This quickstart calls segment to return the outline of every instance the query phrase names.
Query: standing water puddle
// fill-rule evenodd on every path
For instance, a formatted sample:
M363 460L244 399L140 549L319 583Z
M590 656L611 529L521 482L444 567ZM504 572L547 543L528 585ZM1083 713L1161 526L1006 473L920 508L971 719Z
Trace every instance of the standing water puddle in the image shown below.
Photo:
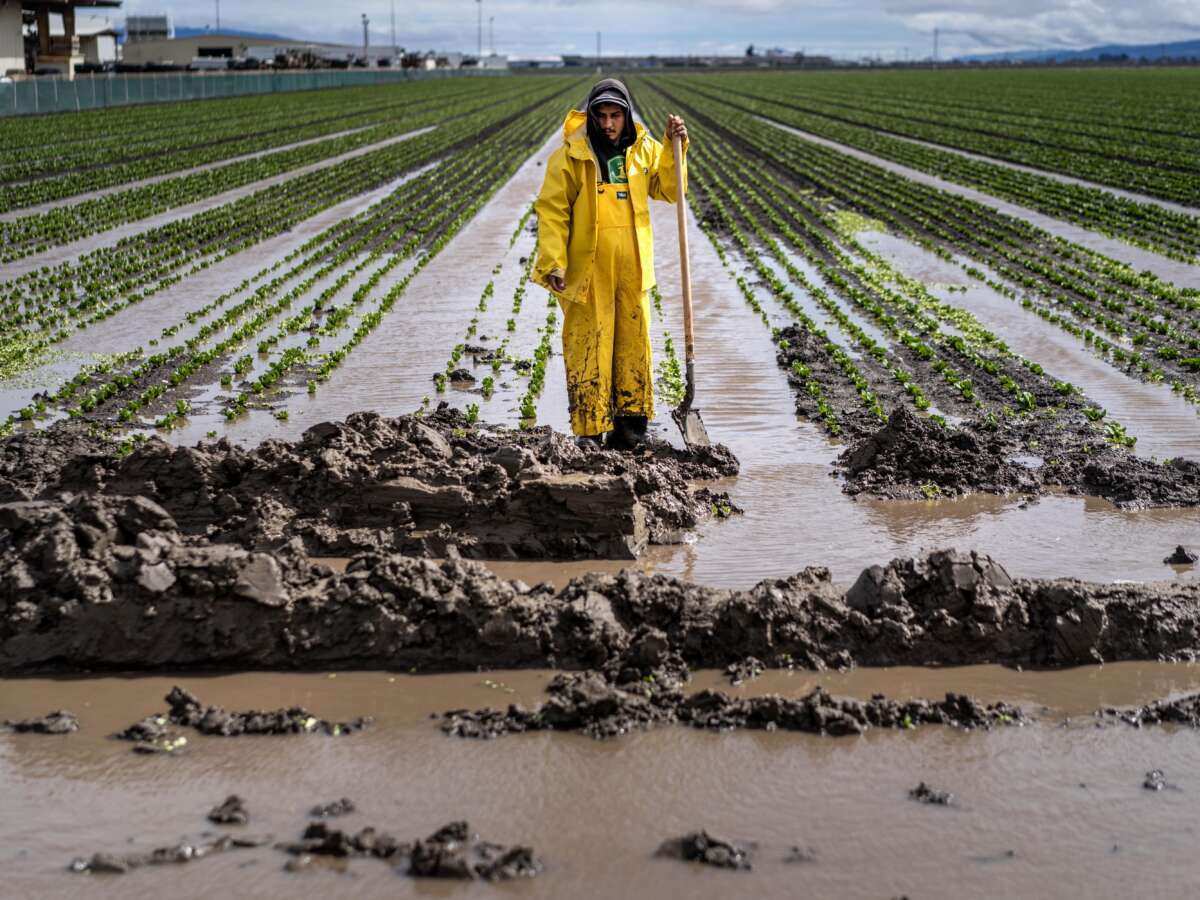
M548 866L540 878L505 889L527 897L624 897L633 883L639 896L889 897L1056 896L1059 884L1088 897L1183 896L1200 875L1195 856L1195 734L1158 729L1058 727L1065 713L1084 716L1100 704L1129 704L1200 686L1197 667L1128 664L1035 675L985 667L951 670L869 670L849 674L771 673L736 692L802 694L816 684L863 699L881 689L898 699L963 689L1023 703L1040 721L1025 727L966 733L933 726L909 732L873 731L854 739L777 732L712 733L672 726L601 742L577 735L531 734L480 742L445 737L428 716L447 709L537 702L551 673L537 671L425 676L382 673L272 674L5 681L0 692L0 720L67 708L81 717L81 732L63 737L0 733L0 776L6 788L0 840L5 896L171 898L226 896L284 898L320 892L360 897L495 896L495 885L415 881L372 859L350 859L341 875L331 866L294 874L283 870L286 855L270 847L233 851L179 866L148 867L120 876L71 874L65 865L76 856L140 851L209 833L271 834L279 841L298 840L313 805L348 796L358 811L329 824L354 831L370 824L409 841L463 817L487 839L532 845ZM171 685L183 684L205 702L238 709L301 705L329 720L374 715L376 727L344 738L318 736L209 738L189 732L187 748L175 755L142 757L108 735L158 708ZM752 872L732 873L652 857L660 842L698 828L758 845ZM250 819L247 826L213 827L204 814L232 792L244 798ZM907 793L921 781L956 795L949 808L918 804ZM1179 790L1146 791L1141 781L1155 767ZM716 673L699 673L691 688L722 684ZM796 846L812 859L785 863Z

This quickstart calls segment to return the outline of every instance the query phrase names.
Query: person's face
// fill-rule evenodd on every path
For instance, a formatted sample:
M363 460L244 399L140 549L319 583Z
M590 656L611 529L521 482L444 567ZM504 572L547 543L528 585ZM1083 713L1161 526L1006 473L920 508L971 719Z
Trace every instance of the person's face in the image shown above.
M605 102L594 109L594 115L599 127L608 139L615 142L623 132L625 125L625 110L619 105Z

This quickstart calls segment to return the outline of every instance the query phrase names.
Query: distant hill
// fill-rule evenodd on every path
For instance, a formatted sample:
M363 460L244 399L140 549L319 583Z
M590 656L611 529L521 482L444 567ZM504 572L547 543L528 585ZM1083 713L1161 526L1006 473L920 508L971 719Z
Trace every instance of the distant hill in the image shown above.
M1102 58L1127 57L1131 59L1189 58L1200 59L1200 39L1168 43L1120 45L1112 44L1077 50L1029 50L998 53L965 55L957 58L969 62L1053 62L1094 61Z
M265 33L229 28L221 28L220 34L263 40L291 40L283 36L272 33ZM179 38L201 36L212 32L212 29L201 27L177 26L175 30L175 36ZM119 32L119 40L124 43L125 35L123 25Z
M282 35L227 28L222 28L219 33L229 35L268 40L291 40ZM200 27L175 27L175 33L177 37L186 37L201 36L211 31L211 29Z

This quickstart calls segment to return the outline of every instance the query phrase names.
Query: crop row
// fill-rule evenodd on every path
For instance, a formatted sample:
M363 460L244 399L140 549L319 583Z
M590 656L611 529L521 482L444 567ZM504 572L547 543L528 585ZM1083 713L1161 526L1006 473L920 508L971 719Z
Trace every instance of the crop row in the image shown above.
M873 128L799 110L784 97L727 92L721 89L718 97L738 108L945 179L968 186L1175 259L1190 260L1200 257L1200 217L1121 197L1101 189L1068 183L1048 176L1028 172L893 137ZM718 86L711 78L686 79L686 86L709 97Z
M810 185L862 213L881 220L926 247L944 255L952 251L970 258L963 266L970 276L987 280L996 289L1073 334L1118 367L1154 382L1173 374L1172 387L1190 398L1194 393L1191 358L1198 354L1196 310L1200 305L1200 293L1191 288L1181 288L1054 237L1023 222L957 196L916 184L886 171L792 136L731 107L721 109L721 120L798 183ZM1005 281L991 279L970 261L983 264L1002 275Z
M161 132L155 121L143 123L138 132L95 142L60 143L53 139L39 148L24 148L0 166L0 212L66 198L81 193L272 149L336 133L374 127L445 104L485 95L478 86L464 88L461 83L435 82L372 88L370 93L339 97L340 91L324 91L280 97L273 108L258 110L256 114L200 123L183 130ZM60 124L60 128L72 128L70 115L47 116ZM192 108L192 115L205 104L183 103Z
M146 185L136 187L24 217L0 225L0 262L12 261L114 227L342 155L424 127L445 123L479 110L504 98L474 95L451 104L421 104L415 108L398 111L381 124L346 135L295 147Z
M811 398L809 414L836 435L848 414L863 428L862 414L846 408L837 412L827 396L844 396L836 382L850 382L868 418L883 419L883 399L905 398L922 410L931 409L930 389L940 410L968 416L977 411L990 417L1032 411L1040 406L1082 406L1072 385L1052 380L1038 365L1017 356L967 312L936 299L919 282L905 277L838 229L836 221L817 202L795 190L766 166L749 166L716 122L730 125L729 131L745 138L741 123L729 123L723 111L708 106L690 108L676 96L671 106L685 109L697 136L693 158L698 212L736 243L765 284L799 324L805 361L797 360L786 340L780 343L781 361L790 360L791 374L799 392ZM785 283L759 255L757 247L765 247L779 268L845 335L846 347L836 342L808 316ZM794 264L779 237L819 273L825 286L817 285ZM874 323L888 341L877 341L846 311L847 306ZM748 286L738 278L744 294ZM656 104L652 93L648 109Z
M919 110L900 106L885 99L867 100L845 94L842 100L820 94L819 86L803 75L722 75L722 90L746 95L787 97L785 104L805 113L982 154L1200 206L1198 143L1194 137L1156 137L1157 143L1148 145L1132 140L1123 133L1107 137L1048 129L1045 125L1001 120L990 114L974 114L962 109L942 113L930 103L921 102ZM1108 130L1100 122L1093 130Z
M93 415L111 399L125 400L115 415L119 422L139 425L139 416L150 409L166 410L154 423L167 428L188 415L191 406L177 393L190 389L196 377L227 364L222 386L232 389L235 374L243 379L225 405L226 418L236 418L261 396L307 372L312 393L384 317L416 274L473 215L550 127L556 111L554 100L546 100L506 127L496 141L467 143L444 162L406 183L366 212L329 229L289 255L297 261L266 283L265 278L282 267L278 263L238 286L244 292L253 282L263 282L250 296L200 328L185 341L157 352L134 367L97 377L83 372L54 395L61 404L86 385L88 390L71 410L74 415ZM406 274L383 295L369 312L360 312L390 271L419 255ZM162 332L171 336L219 309L238 291L226 294ZM234 359L241 347L256 340L261 366L254 376L255 360L249 355ZM351 296L341 303L333 302L364 274ZM294 307L321 284L327 285L300 308ZM326 346L353 326L350 336L335 347ZM293 338L304 331L310 335L300 347ZM34 406L22 416L30 419L39 412Z
M505 125L551 97L563 94L562 82L543 82L531 105L529 95L491 106L429 133L341 163L303 179L295 179L170 225L154 229L52 269L45 268L0 286L0 336L17 329L37 335L43 348L63 338L74 328L82 328L266 238L281 233L316 212L389 181L467 143L476 142L480 134Z

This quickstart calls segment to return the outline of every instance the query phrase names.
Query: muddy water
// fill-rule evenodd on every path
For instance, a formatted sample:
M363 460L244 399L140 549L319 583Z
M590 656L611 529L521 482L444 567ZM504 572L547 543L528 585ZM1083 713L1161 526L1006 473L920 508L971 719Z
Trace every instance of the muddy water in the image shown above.
M297 397L288 405L290 422L298 430L366 407L387 415L409 413L419 407L424 397L438 399L431 375L444 369L452 349L464 339L464 331L485 284L493 277L493 267L502 260L509 279L519 273L515 247L510 254L509 241L522 214L540 187L544 162L561 138L556 134L526 162L409 286L392 311L344 362L313 398ZM545 290L529 287L522 315L544 320ZM499 285L490 304L500 312L511 305L511 280ZM447 395L462 406L479 398L459 399ZM490 325L480 330L496 338L496 329Z
M451 707L537 702L550 672L416 676L368 673L0 682L0 718L30 716L65 706L80 716L83 730L66 738L0 733L0 778L5 786L5 814L0 820L3 896L171 898L226 896L280 898L321 892L360 897L430 896L614 897L675 895L718 898L732 895L943 898L1064 896L1115 897L1186 897L1200 875L1195 845L1195 734L1061 723L1065 713L1084 716L1099 704L1139 702L1200 686L1195 666L1121 665L1037 675L984 668L940 671L882 670L819 679L837 694L935 695L946 687L978 689L984 697L1047 707L1031 727L968 734L937 728L840 738L757 732L719 734L668 727L608 742L544 733L477 743L443 737L428 714ZM546 873L531 882L495 887L414 881L374 859L350 860L342 875L333 867L297 874L283 871L286 855L270 847L233 851L189 864L139 870L125 876L80 876L63 870L76 855L145 850L215 830L204 814L234 791L245 799L251 824L229 830L298 839L313 804L350 796L359 811L334 823L354 830L371 824L407 840L426 835L452 819L467 818L487 839L531 844L547 863ZM161 697L179 682L208 702L239 709L301 704L326 719L372 714L376 728L350 737L208 738L189 733L187 749L177 757L142 757L104 736L163 706ZM759 845L752 872L732 873L651 857L660 841L699 827ZM810 674L775 674L740 689L800 695L817 682ZM922 779L957 796L950 808L918 805L906 793ZM1161 768L1178 790L1146 791L1141 782L1150 768ZM813 862L784 863L793 845L812 850ZM695 685L719 683L715 673L701 673Z
M1149 271L1161 278L1183 286L1194 286L1200 278L1200 266L1174 260L1083 228L971 188L966 187L804 131L763 118L764 122L805 139L875 165L914 181L975 201L1003 213L1025 221L1049 233L1129 265L1140 271Z
M1086 349L1079 340L1028 311L990 287L966 276L960 267L894 235L868 231L859 236L863 243L883 256L904 273L927 283L938 298L971 311L986 327L1004 340L1015 352L1042 363L1057 378L1084 388L1089 396L1138 437L1137 453L1147 456L1200 458L1200 421L1197 408L1162 385L1144 383L1128 377ZM946 286L965 285L967 292L947 293Z
M296 169L176 208L157 215L125 224L4 265L3 277L15 277L46 266L55 266L97 249L113 245L119 240L231 202L277 184L315 172L368 153L418 136L432 130L436 125L419 129Z
M28 216L40 214L62 207L71 206L120 192L147 186L174 178L189 176L226 165L243 162L327 140L343 138L372 126L362 126L292 143L272 147L264 150L223 159L210 163L164 174L126 182L105 188L73 195L63 199L0 213L0 222L11 221Z
M1015 498L980 497L933 501L853 501L842 495L828 465L841 449L815 427L795 419L793 394L775 360L775 349L766 328L746 304L709 242L692 222L689 233L696 310L697 402L712 437L728 444L742 463L741 476L725 484L746 515L702 526L693 542L680 547L654 548L637 564L645 570L673 574L710 584L744 587L764 578L788 575L807 565L828 565L838 581L851 582L866 565L940 546L984 548L1017 575L1036 577L1078 576L1098 580L1192 577L1192 569L1176 570L1160 562L1177 543L1200 539L1200 511L1158 510L1140 513L1121 512L1102 500L1052 496L1028 505ZM666 204L653 204L657 268L668 324L682 347L673 211ZM581 566L505 564L497 569L507 577L564 584ZM553 367L539 414L560 426L565 422L565 400L560 396L556 421L554 398L561 395L562 371ZM659 433L677 441L666 409L657 414ZM616 569L619 564L594 567Z

